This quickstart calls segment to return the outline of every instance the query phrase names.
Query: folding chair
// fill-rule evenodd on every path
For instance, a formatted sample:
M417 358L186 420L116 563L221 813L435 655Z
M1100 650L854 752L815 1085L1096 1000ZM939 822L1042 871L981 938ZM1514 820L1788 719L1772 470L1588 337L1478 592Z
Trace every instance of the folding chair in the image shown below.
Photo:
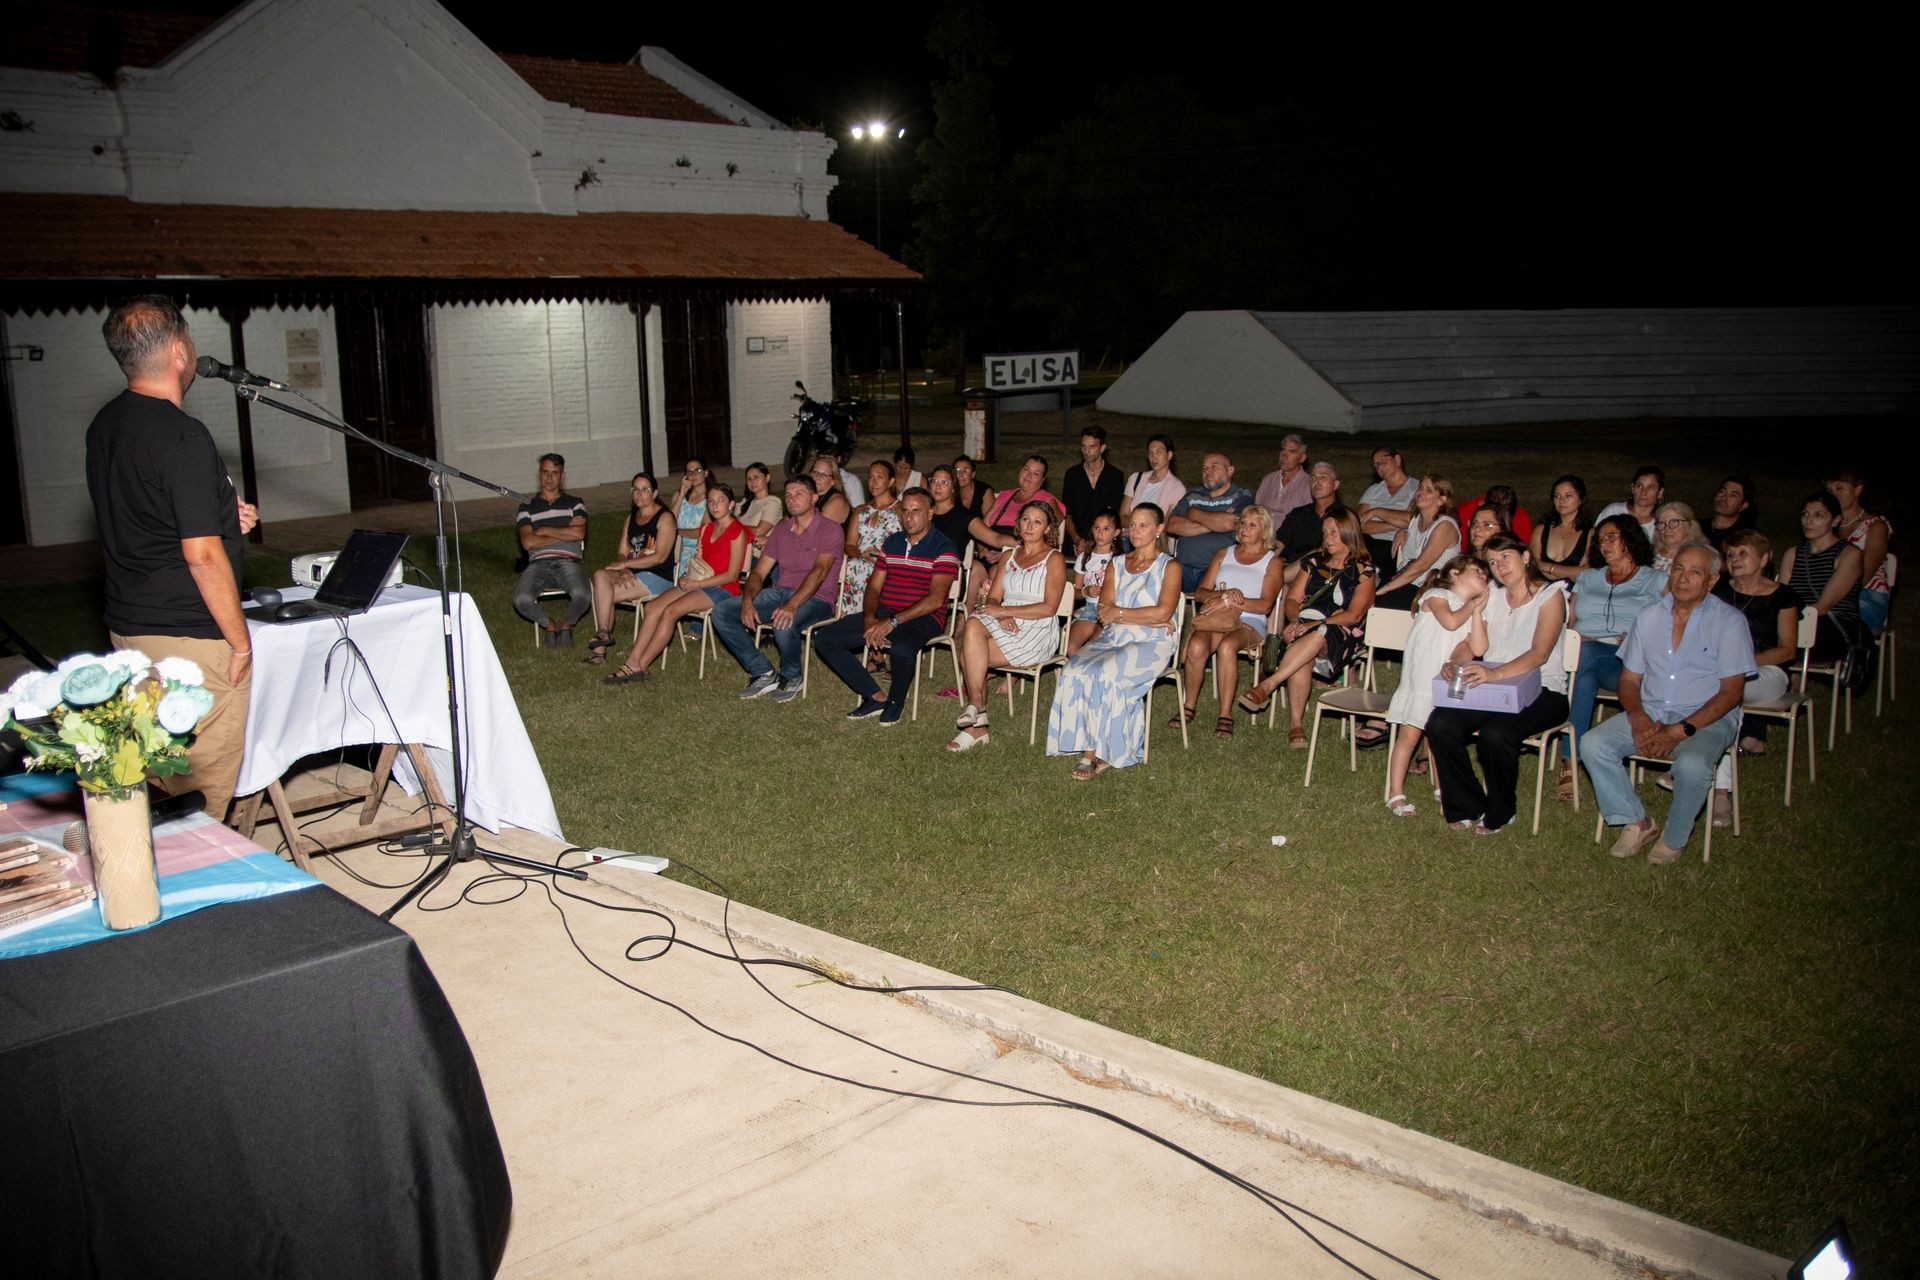
M843 557L841 564L841 570L835 581L833 596L835 602L833 611L828 617L800 629L803 658L803 671L800 697L805 698L808 692L813 631L838 620L843 616L839 604L845 578L845 561ZM757 647L771 637L774 629L770 621L762 620L755 630L754 642Z
M1815 781L1817 746L1814 702L1802 679L1800 688L1773 702L1742 705L1740 714L1770 719L1782 719L1788 724L1789 732L1783 807L1791 806L1792 776L1799 716L1804 711L1807 724L1807 759L1808 781L1810 785ZM1800 616L1796 642L1803 659L1815 641L1817 634L1817 616L1809 607Z
M989 672L1008 675L1007 693L1009 705L1009 715L1013 714L1015 704L1012 677L1030 677L1033 682L1033 704L1030 714L1030 746L1037 742L1037 713L1040 676L1049 668L1064 665L1067 659L1066 650L1069 628L1074 608L1071 588L1063 589L1053 617L1058 630L1057 642L1054 653L1031 666L994 665L989 668ZM1022 625L1034 625L1035 620Z
M1365 676L1362 688L1344 687L1322 691L1314 700L1314 714L1303 786L1310 786L1317 752L1317 741L1323 713L1363 719L1384 716L1391 700L1389 696L1376 692L1374 666L1376 649L1405 650L1414 616L1409 610L1373 608L1367 614L1363 642L1366 648ZM1357 740L1349 733L1350 771L1357 771Z
M1577 742L1570 719L1522 740L1521 747L1533 747L1539 754L1539 768L1536 778L1532 834L1539 835L1545 779L1557 763L1557 736L1564 735L1567 740L1569 766L1572 771L1575 812L1580 810L1580 770L1577 752ZM1568 627L1563 633L1560 649L1563 669L1570 684L1580 666L1581 634Z
M1266 640L1264 636L1257 639L1253 646L1239 648L1234 655L1235 662L1245 659L1253 663L1253 681L1255 685L1264 677L1263 656ZM1267 635L1275 634L1284 623L1284 592L1276 598L1267 620ZM1209 673L1215 688L1219 688L1219 668L1221 656L1217 650L1209 663Z
M1846 732L1850 735L1852 731L1852 697L1838 682L1839 662L1815 663L1811 660L1810 647L1803 647L1800 654L1799 673L1796 683L1799 692L1808 693L1808 678L1815 675L1832 681L1832 703L1830 707L1827 745L1830 753L1835 749L1842 703L1845 707ZM1817 626L1817 617L1812 606L1808 606L1803 613L1802 624L1804 630L1810 615Z
M565 600L570 599L570 594L564 590L552 588L548 588L537 593L536 598L537 603L555 599ZM542 634L546 627L540 622L536 621L531 623L533 634L532 638L534 647L537 651L542 645Z
M957 654L958 646L958 627L964 601L967 569L970 565L971 543L969 543L960 576L950 585L948 596L948 615L943 633L928 642L916 657L913 685L911 718L917 722L919 685L921 677L920 663L923 658L926 663L926 673L930 678L934 665L934 650L944 647L949 653L953 668L956 687L962 684ZM1071 598L1070 586L1064 595Z
M1884 701L1897 701L1897 673L1894 669L1897 652L1897 637L1890 613L1877 639L1878 657L1875 698L1875 715L1880 717ZM1885 558L1883 571L1890 593L1897 588L1898 557L1890 551Z
M1183 594L1176 606L1176 613L1171 621L1175 643L1167 668L1155 676L1148 689L1145 701L1145 727L1142 764L1150 758L1151 730L1154 721L1153 696L1160 683L1170 678L1174 681L1178 704L1183 710L1186 704L1184 696L1183 655L1180 639L1186 618L1187 599ZM1191 749L1187 723L1183 715L1181 725L1183 749Z
M1740 836L1741 816L1741 797L1739 779L1737 740L1735 745L1724 754L1723 761L1730 762L1731 777L1732 835ZM1671 765L1671 760L1632 755L1626 758L1632 780L1637 787L1644 765ZM1711 818L1711 791L1698 821L1703 822L1706 828L1703 849L1703 864L1710 861L1714 827ZM1598 846L1605 830L1605 814L1597 812L1594 842Z

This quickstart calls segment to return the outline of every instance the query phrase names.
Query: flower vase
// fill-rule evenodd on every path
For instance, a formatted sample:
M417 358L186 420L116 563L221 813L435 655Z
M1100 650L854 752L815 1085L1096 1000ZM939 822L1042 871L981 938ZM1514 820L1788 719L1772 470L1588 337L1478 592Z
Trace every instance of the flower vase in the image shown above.
M144 785L118 792L82 790L98 906L103 925L110 930L126 930L151 924L160 917L161 909L147 789Z

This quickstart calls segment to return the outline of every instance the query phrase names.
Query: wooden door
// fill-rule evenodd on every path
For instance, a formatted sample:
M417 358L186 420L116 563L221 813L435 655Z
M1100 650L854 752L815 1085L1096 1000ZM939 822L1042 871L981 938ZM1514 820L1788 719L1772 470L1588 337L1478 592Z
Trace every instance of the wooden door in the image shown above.
M732 466L730 407L728 388L728 346L723 302L669 301L662 306L665 421L670 466L678 470L690 456L701 456L710 467Z
M343 410L346 420L369 436L425 457L435 452L430 346L424 305L356 297L340 303L335 312L341 370ZM392 457L373 446L348 438L347 450L350 503L354 510L396 502L421 501L431 497L426 471L414 464Z

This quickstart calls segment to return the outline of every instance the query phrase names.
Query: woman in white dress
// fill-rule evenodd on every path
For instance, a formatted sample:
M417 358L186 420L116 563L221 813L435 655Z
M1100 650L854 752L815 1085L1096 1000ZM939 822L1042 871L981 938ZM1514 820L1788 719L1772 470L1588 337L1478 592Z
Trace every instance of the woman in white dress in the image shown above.
M1216 738L1232 738L1240 650L1258 647L1266 638L1269 616L1283 589L1284 562L1276 552L1271 513L1257 504L1247 507L1238 518L1235 543L1215 555L1194 593L1196 609L1194 626L1187 640L1184 658L1186 695L1197 700L1208 662L1218 657ZM1197 704L1181 707L1171 723L1175 728L1195 718Z
M959 730L947 746L950 751L966 751L988 743L988 673L995 666L1029 667L1058 652L1060 633L1055 618L1067 581L1066 561L1054 545L1060 517L1050 504L1035 499L1023 506L1017 519L1018 545L996 565L986 604L970 612L960 644L967 703L955 726Z
M1167 571L1173 559L1160 548L1166 515L1155 503L1136 502L1126 524L1132 550L1109 566L1097 613L1103 629L1062 668L1049 720L1047 755L1079 754L1072 778L1089 780L1108 770L1138 763L1145 753L1145 698L1154 680L1164 673L1175 650L1174 619L1181 600L1179 573Z
M1484 553L1496 585L1490 589L1488 603L1473 618L1467 639L1459 642L1440 674L1451 680L1457 668L1468 686L1516 678L1538 668L1541 688L1533 701L1515 712L1437 705L1428 717L1427 732L1441 790L1443 812L1451 828L1495 836L1514 820L1521 744L1525 738L1566 721L1568 713L1567 676L1558 654L1567 614L1565 582L1546 582L1525 543L1507 533L1488 538ZM1475 773L1468 751L1477 733L1477 755L1485 783Z
M1389 796L1385 805L1395 817L1413 816L1417 810L1405 795L1407 774L1432 710L1431 681L1449 659L1459 642L1467 638L1473 615L1485 606L1490 582L1484 565L1477 559L1458 556L1430 575L1426 590L1419 600L1404 656L1400 683L1389 704L1386 720L1397 728L1389 765Z

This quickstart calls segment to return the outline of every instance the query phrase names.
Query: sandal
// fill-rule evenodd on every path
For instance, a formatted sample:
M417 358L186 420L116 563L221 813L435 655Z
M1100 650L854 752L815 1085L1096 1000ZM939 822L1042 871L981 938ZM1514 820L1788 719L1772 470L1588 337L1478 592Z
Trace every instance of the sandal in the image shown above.
M586 644L588 649L603 652L612 646L614 639L611 630L597 629Z
M1479 826L1479 819L1466 819L1447 823L1448 829L1463 832L1475 829Z
M1256 716L1266 709L1272 698L1272 693L1257 686L1237 698L1238 706Z
M963 729L946 745L946 749L951 752L962 752L970 750L976 747L987 745L990 735L985 732L975 735Z
M1090 780L1111 769L1113 766L1105 761L1097 758L1090 761L1084 759L1075 767L1070 776L1073 780L1084 781Z
M1574 799L1575 789L1575 779L1570 767L1563 764L1556 785L1556 797L1561 802L1569 802Z
M1473 824L1473 833L1479 836L1496 836L1500 834L1506 829L1506 824L1499 827L1487 827L1483 820Z
M1219 739L1232 739L1235 731L1235 720L1230 714L1217 717L1215 735Z
M1418 755L1410 762L1407 772L1409 776L1427 776L1429 772L1427 761L1424 755Z
M1366 750L1383 746L1389 741L1390 735L1386 729L1376 722L1366 722L1354 730L1354 743L1357 749Z
M1388 810L1394 817L1407 817L1416 815L1416 806L1411 803L1403 793L1388 798L1385 803Z
M988 713L986 709L969 703L965 707L961 716L956 719L955 725L956 729L963 730L975 727L984 727L988 719Z
M607 660L606 648L599 648L589 645L587 654L581 660L580 665L587 666L596 666L605 664Z
M1191 723L1197 713L1197 707L1183 707L1167 721L1168 727L1182 727Z
M1303 728L1296 726L1290 726L1288 730L1288 744L1291 749L1306 749L1308 745L1307 736Z
M649 673L644 670L635 670L623 663L619 666L615 672L603 678L603 683L610 685L621 685L644 681L650 678Z

